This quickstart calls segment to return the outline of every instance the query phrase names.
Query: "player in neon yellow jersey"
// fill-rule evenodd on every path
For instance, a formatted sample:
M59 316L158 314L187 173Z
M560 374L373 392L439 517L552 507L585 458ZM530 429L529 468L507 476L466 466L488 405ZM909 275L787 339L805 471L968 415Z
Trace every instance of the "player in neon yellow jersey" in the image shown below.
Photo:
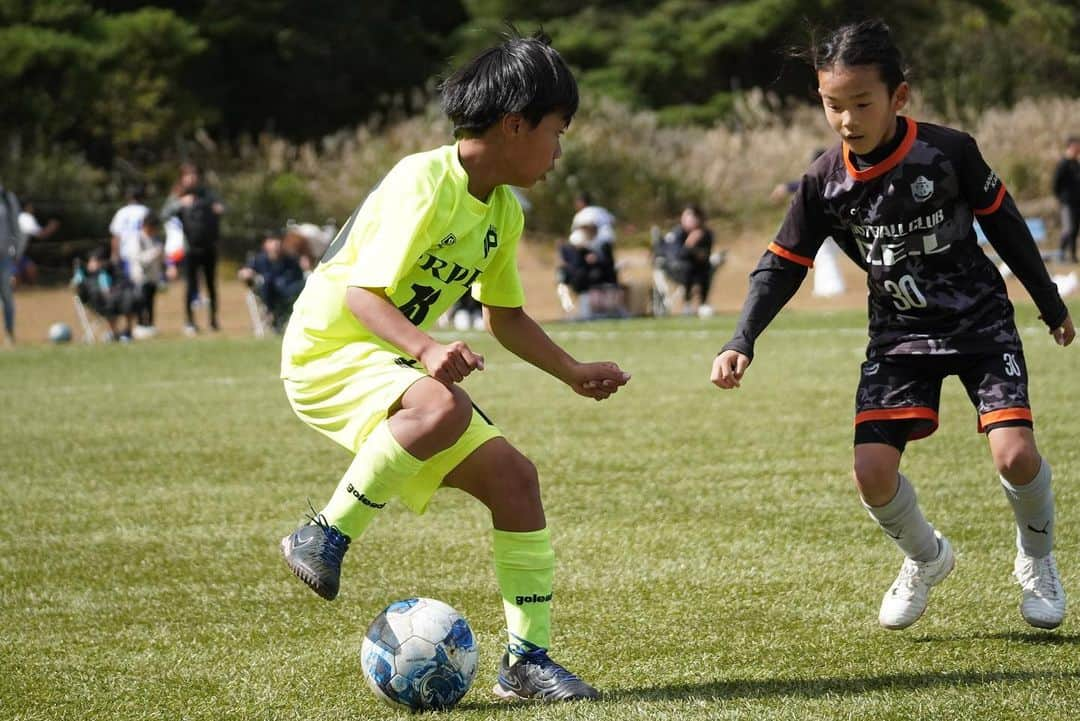
M469 290L482 305L490 332L509 350L589 398L605 400L630 378L611 362L580 363L556 344L523 309L523 293L516 265L516 249L523 227L523 211L507 185L529 187L544 177L561 155L560 140L579 104L574 76L544 35L529 38L513 37L477 56L442 83L443 108L455 125L456 144L401 159L352 215L325 254L296 303L283 340L282 375L290 403L301 419L356 454L323 511L281 541L283 554L294 573L325 599L337 596L342 556L394 495L419 514L440 485L461 489L484 503L492 513L496 572L510 637L495 690L500 697L554 700L595 698L597 691L548 657L554 557L534 466L502 436L458 384L470 373L484 369L484 360L463 342L440 343L425 332L444 311Z

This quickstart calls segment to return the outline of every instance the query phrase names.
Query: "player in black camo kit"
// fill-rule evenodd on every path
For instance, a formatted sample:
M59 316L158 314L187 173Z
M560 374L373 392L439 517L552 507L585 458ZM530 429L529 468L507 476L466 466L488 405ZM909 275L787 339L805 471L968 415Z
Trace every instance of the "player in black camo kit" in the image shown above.
M1030 293L1057 344L1068 346L1076 335L1069 314L1047 272L1025 222L1000 178L985 163L973 138L963 132L897 115L909 97L902 59L884 22L872 20L841 27L810 52L827 120L843 141L816 160L804 175L781 228L751 276L751 285L735 334L714 361L711 380L722 389L737 388L752 358L755 340L799 287L822 242L830 236L867 275L870 340L856 395L854 479L866 509L906 555L901 572L883 599L878 621L888 629L902 629L915 622L926 608L930 589L953 570L954 556L950 543L923 518L912 486L898 469L907 441L927 436L937 428L941 382L948 375L958 375L978 412L978 429L986 433L992 455L1017 522L1017 555L1013 570L1023 589L1021 614L1030 625L1054 629L1064 617L1065 601L1052 552L1054 510L1050 468L1036 448L1022 346L1002 277L978 246L972 224L977 218L991 244Z

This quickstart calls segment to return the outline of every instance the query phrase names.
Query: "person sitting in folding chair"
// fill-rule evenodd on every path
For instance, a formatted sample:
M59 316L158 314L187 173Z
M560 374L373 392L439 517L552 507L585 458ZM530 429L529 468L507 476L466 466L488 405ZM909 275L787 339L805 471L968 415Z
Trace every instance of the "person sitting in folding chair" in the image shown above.
M597 244L597 228L592 225L584 225L572 231L567 241L559 245L559 265L557 269L557 292L564 311L570 315L577 307L579 319L622 317L626 315L623 300L623 290L618 281L612 243Z
M108 255L100 249L90 253L85 266L77 262L72 284L75 290L76 308L88 340L94 339L91 321L86 313L87 307L108 324L109 331L105 339L129 342L132 338L132 329L142 305L139 291L108 260Z
M293 304L304 286L305 279L304 272L297 258L284 252L281 236L271 233L264 238L261 251L249 259L246 265L238 271L238 277L245 282L268 314L271 326L276 333L282 333L292 311ZM257 319L253 311L253 326L257 337L261 335L261 319Z
M726 253L722 251L713 252L714 235L707 225L704 212L700 206L689 203L682 211L679 224L666 234L654 233L652 253L654 261L654 315L666 315L671 313L677 296L681 301L683 313L689 315L696 314L702 317L712 315L712 308L707 304L713 274L724 263Z

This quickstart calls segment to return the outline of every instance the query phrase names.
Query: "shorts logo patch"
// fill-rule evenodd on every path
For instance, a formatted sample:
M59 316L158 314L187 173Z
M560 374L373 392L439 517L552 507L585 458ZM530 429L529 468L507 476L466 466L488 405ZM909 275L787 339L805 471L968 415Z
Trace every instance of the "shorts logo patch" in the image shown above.
M878 363L870 363L865 365L863 371L863 375L870 376L876 375L879 370L880 364Z
M923 202L927 200L933 195L934 185L932 181L923 176L919 176L911 185L911 189L913 197L917 202Z

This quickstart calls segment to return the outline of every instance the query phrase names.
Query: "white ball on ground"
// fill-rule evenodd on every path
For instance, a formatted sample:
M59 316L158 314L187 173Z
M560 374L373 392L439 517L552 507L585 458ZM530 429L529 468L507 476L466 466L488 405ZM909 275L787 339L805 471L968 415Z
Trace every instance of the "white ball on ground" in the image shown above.
M49 340L56 344L60 344L70 342L72 338L72 330L66 323L60 322L55 322L49 327L48 336Z

